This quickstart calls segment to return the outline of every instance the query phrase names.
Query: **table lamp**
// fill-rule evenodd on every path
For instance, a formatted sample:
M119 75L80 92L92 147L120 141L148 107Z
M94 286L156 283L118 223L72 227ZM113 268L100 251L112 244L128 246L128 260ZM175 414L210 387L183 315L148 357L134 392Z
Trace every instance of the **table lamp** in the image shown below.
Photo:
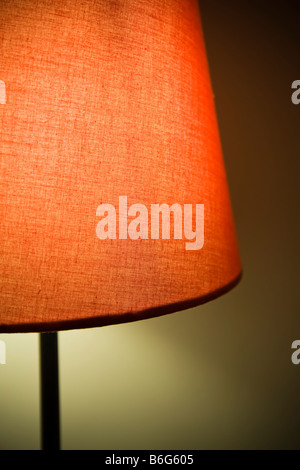
M97 327L145 319L194 307L225 293L237 283L241 275L241 267L217 123L216 114L197 0L8 0L0 4L0 153L1 157L0 292L0 333L41 332L43 448L59 448L59 421L57 366L57 330Z

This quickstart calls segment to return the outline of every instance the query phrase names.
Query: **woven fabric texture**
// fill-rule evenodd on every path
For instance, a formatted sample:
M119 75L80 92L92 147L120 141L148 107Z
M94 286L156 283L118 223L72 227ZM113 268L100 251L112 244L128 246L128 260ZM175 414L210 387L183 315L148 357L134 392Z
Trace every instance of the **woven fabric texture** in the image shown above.
M41 331L98 326L140 319L184 309L211 299L232 287L239 279L241 267L226 178L197 0L2 0L0 7L0 75L2 95L0 110L0 332ZM204 243L201 249L186 249L187 238L173 237L173 220L170 216L170 238L151 238L151 207L155 204L179 205L182 209L188 204L193 206L193 228L196 223L196 204L204 206ZM120 238L120 220L128 224L135 218L127 214L126 219L119 206L120 196L127 198L127 209L134 204L143 204L148 210L148 238ZM95 231L101 218L95 213L100 204L110 204L116 208L116 238L100 239Z

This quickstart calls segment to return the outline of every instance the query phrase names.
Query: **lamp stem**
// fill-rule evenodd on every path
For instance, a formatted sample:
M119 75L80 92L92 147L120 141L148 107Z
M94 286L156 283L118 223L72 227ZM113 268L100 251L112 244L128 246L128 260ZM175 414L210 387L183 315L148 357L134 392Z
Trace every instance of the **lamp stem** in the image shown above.
M41 414L42 450L60 450L60 432L59 399L59 382L58 359L58 339L56 331L49 333L40 333L41 383Z

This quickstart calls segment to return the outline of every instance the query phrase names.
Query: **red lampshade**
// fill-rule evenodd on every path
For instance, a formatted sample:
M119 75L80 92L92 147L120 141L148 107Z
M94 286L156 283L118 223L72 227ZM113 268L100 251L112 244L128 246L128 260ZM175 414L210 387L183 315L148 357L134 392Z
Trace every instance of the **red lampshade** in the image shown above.
M136 320L181 310L203 303L230 289L240 279L241 267L226 179L197 0L8 0L0 3L0 153L1 157L0 290L0 332L41 331L97 326Z

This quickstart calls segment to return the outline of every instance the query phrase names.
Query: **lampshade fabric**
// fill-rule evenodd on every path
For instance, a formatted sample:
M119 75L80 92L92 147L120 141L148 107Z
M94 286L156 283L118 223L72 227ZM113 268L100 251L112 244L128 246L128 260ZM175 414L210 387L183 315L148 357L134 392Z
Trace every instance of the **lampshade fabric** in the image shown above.
M189 308L211 299L230 289L239 280L241 268L226 178L200 17L197 0L2 0L0 6L0 257L0 332L45 331L106 325L142 319Z

